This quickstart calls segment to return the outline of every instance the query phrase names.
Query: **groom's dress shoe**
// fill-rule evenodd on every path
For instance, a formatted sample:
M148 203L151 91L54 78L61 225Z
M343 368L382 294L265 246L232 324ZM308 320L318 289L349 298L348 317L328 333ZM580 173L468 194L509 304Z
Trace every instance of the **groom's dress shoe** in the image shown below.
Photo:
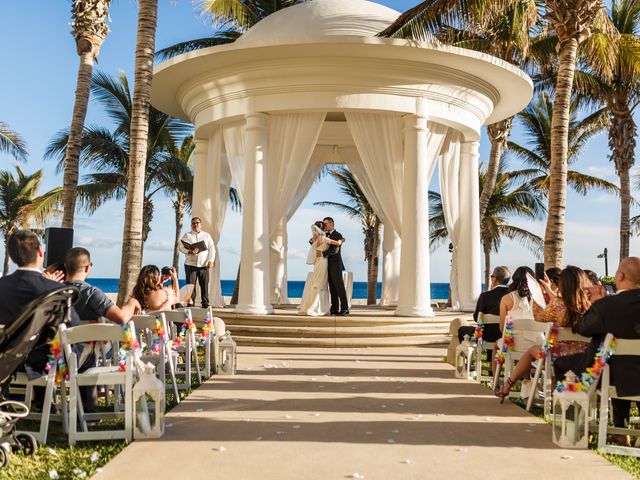
M349 310L345 310L347 309L341 311L336 315L343 316L349 315Z

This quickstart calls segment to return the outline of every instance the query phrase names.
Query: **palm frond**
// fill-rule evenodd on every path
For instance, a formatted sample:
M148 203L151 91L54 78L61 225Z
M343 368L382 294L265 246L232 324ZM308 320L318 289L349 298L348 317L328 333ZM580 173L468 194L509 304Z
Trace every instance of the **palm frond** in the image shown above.
M158 50L155 54L155 59L158 61L164 61L179 55L193 51L216 46L232 43L241 35L241 32L231 29L226 29L214 33L214 35L210 37L200 38L186 41Z
M26 143L18 133L14 131L5 123L0 121L0 151L8 154L20 161L26 161L28 154Z

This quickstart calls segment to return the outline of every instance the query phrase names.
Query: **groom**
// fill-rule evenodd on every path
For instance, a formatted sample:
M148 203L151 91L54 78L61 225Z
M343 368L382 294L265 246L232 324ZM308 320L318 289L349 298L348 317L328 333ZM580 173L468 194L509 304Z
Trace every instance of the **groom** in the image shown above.
M337 245L331 245L322 255L327 258L328 268L328 279L331 301L331 314L343 316L349 314L347 297L342 274L345 269L340 253L341 247ZM338 241L346 241L341 234L335 230L333 218L327 217L323 220L325 227L326 234L330 239Z

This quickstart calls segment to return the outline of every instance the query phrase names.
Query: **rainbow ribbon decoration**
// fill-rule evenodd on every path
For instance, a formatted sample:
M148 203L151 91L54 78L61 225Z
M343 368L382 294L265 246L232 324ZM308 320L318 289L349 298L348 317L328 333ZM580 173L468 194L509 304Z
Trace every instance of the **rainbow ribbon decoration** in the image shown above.
M540 360L544 360L550 352L551 354L555 350L559 329L560 327L555 323L553 322L549 337L546 339L545 343L541 349L536 353L536 359Z
M513 322L510 316L507 316L504 329L502 338L503 342L501 350L497 353L496 360L499 365L504 364L506 356L506 354L512 350L514 346L513 326Z
M132 351L135 353L139 353L140 347L138 340L135 336L129 323L126 323L122 325L125 340L122 343L120 347L118 357L119 371L124 372L126 368L126 362L130 355Z
M564 380L557 383L556 390L559 393L564 391L575 392L587 390L596 382L597 382L604 368L615 351L616 343L616 339L614 337L608 349L604 349L604 341L600 346L594 358L594 364L581 374L581 378L580 382L574 383L565 383Z
M59 334L56 334L50 345L50 352L48 356L48 361L44 371L49 372L53 367L57 365L55 381L59 385L63 379L68 382L69 376L69 371L65 361L63 349L60 341Z
M182 326L179 336L183 339L188 331L195 333L197 332L197 328L192 319L191 311L187 308L185 311L185 320Z
M156 316L156 322L155 327L152 333L152 345L151 349L152 353L156 354L160 352L161 347L165 345L170 344L169 338L160 320L161 316Z
M481 312L480 314L476 323L477 323L474 333L473 340L477 345L482 345L483 341L483 333L485 324L484 323L483 319L483 315Z

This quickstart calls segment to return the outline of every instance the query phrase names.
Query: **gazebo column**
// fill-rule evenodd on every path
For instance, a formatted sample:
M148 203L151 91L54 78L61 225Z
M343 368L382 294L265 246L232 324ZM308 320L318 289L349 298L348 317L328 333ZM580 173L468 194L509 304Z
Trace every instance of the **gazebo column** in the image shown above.
M429 235L429 222L428 193L430 171L428 153L428 136L427 119L422 114L404 116L404 159L402 213L402 240L400 274L400 289L396 316L432 316L430 292Z
M398 302L400 270L401 240L396 231L389 223L384 224L383 245L383 262L382 285L382 291L380 303L381 306L397 306Z
M288 246L287 223L286 218L282 218L277 224L271 237L270 254L270 271L272 279L271 284L271 302L273 305L282 304L289 304L287 281L287 256Z
M481 292L481 249L479 203L479 184L478 180L479 158L479 142L463 142L461 146L460 163L460 211L465 213L460 218L461 235L458 250L458 288L462 310L474 311L477 299Z
M240 278L240 286L237 312L248 314L270 314L273 310L270 299L268 204L266 185L266 172L268 137L268 115L261 113L254 113L246 116L245 137L245 178L243 212L243 223Z

